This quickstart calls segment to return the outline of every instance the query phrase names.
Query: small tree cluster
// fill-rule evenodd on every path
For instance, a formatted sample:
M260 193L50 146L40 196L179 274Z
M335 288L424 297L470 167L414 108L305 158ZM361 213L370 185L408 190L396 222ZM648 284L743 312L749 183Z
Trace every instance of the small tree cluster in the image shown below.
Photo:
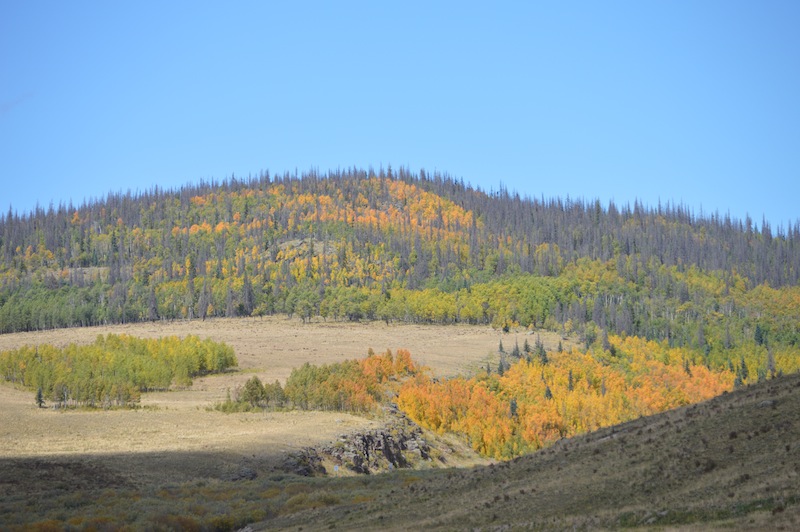
M293 370L286 382L285 391L286 397L296 408L358 412L362 413L371 411L391 394L395 393L402 379L416 375L422 370L413 361L408 350L400 349L394 354L389 350L379 355L372 353L362 360L348 360L343 362L318 366L307 363Z
M233 349L224 344L189 336L184 338L170 337L155 339L140 339L125 335L98 336L93 344L81 346L73 343L61 349L50 345L28 346L15 350L0 353L0 377L35 391L37 405L43 406L45 401L50 401L56 406L119 406L135 404L139 401L142 392L168 388L173 385L189 386L195 376L226 371L237 364Z

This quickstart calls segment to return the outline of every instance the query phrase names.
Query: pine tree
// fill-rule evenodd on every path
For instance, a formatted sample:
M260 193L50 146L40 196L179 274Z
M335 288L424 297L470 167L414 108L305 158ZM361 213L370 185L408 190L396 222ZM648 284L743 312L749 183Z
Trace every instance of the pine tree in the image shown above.
M537 335L537 339L535 343L535 348L538 356L542 365L547 365L549 362L548 356L543 343Z
M766 334L759 324L756 324L754 335L754 340L757 345L763 345L766 341Z

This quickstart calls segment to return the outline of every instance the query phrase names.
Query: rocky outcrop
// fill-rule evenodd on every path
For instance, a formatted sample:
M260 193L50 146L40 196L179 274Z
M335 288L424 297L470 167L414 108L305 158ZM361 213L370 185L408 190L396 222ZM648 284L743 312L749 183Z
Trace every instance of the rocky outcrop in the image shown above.
M424 437L422 429L393 408L389 413L391 420L384 427L368 431L341 435L334 443L318 448L307 448L289 455L284 463L284 470L298 475L311 476L329 473L322 464L324 461L360 474L368 474L398 468L411 468L423 461L431 460L431 449Z

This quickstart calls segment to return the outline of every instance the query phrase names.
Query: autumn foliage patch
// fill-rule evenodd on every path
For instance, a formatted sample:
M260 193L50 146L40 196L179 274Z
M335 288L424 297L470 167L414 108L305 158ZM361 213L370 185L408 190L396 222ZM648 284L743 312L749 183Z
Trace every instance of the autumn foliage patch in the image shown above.
M690 354L684 349L668 347L665 343L644 340L639 338L610 336L608 340L613 352L598 347L587 352L551 353L544 359L537 357L521 358L502 374L484 374L470 378L435 380L422 373L404 384L397 400L399 407L422 426L440 432L454 432L464 434L478 453L497 458L509 458L550 445L559 439L711 398L733 388L734 374L727 370L711 370L705 366L688 362Z
M370 354L362 360L350 360L339 363L317 366L307 363L293 370L287 381L285 388L286 397L297 407L304 409L347 411L360 413L372 411L378 404L387 400L399 386L400 380L420 374L421 368L412 361L410 353L406 350L400 349L394 354L389 350L382 354L374 354L370 349Z

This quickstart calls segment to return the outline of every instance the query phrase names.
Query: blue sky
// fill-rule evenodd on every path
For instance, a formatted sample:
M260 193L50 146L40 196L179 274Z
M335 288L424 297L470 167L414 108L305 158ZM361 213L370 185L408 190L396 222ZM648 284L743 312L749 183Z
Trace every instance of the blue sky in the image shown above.
M682 202L699 213L726 212L741 220L748 213L760 227L763 216L775 227L800 220L800 1L465 2L60 2L5 0L0 7L0 206L26 212L38 204L81 202L113 191L144 190L156 185L171 188L205 179L316 168L401 166L445 172L490 191L502 185L529 196L613 199L619 204Z

